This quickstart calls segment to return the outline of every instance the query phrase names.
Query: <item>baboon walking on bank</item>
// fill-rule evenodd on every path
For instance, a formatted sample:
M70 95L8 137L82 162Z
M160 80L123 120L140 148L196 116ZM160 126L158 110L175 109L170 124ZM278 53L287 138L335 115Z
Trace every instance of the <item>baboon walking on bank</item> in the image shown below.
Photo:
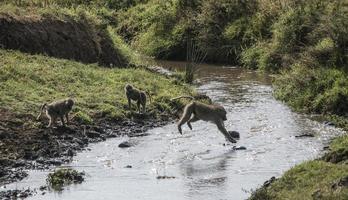
M55 125L57 118L61 118L60 119L62 123L64 127L65 126L64 117L66 118L67 122L68 125L69 123L69 119L68 115L70 111L71 111L74 104L74 101L70 98L66 99L53 102L49 104L45 103L41 106L40 110L40 114L38 115L37 120L39 120L45 108L46 112L46 115L49 119L49 123L47 127L52 127L50 126Z
M182 130L181 126L185 123L187 122L188 127L192 130L192 126L191 123L200 120L211 122L217 125L217 127L222 134L224 135L227 140L233 143L236 143L236 141L229 133L225 128L224 123L227 119L226 114L227 114L226 110L222 106L214 104L210 105L194 101L192 101L192 102L186 105L184 109L184 111L180 119L177 124L178 128L178 130L182 135ZM176 98L170 99L173 100L183 98L189 98L193 100L194 98L190 96L181 96Z
M131 100L132 100L136 101L139 112L139 113L141 112L140 107L141 105L142 109L142 112L145 113L146 111L146 100L147 102L146 92L144 91L142 91L136 88L130 84L126 84L124 90L125 88L125 92L128 102L128 106L130 110L131 108Z

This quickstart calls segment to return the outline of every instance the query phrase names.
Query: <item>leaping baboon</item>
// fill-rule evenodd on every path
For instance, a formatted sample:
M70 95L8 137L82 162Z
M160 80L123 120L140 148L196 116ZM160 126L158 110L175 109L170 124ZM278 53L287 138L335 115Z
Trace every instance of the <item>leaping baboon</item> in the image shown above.
M192 130L192 128L191 123L200 120L211 122L217 125L217 127L221 133L225 136L226 139L233 143L237 143L236 142L225 128L224 123L227 119L226 115L227 113L225 109L220 105L218 105L214 104L210 105L195 101L192 101L192 102L186 105L184 109L184 111L180 119L177 124L178 130L182 135L182 130L181 126L185 123L187 122L188 127ZM194 100L194 97L188 96L181 96L176 98L170 99L173 100L183 98L189 98L193 100Z
M147 102L146 92L144 91L142 91L136 88L130 84L126 84L124 90L125 88L125 92L128 102L128 106L130 110L131 108L131 100L133 100L137 102L137 106L140 114L140 104L142 107L142 112L145 113L146 111L146 100Z
M67 124L69 124L69 120L68 115L70 111L71 111L74 104L74 101L70 98L67 99L65 99L53 102L49 104L45 103L41 106L40 110L40 114L38 115L37 120L39 120L44 109L46 109L46 115L49 119L49 123L47 127L52 127L50 126L55 125L57 118L61 118L60 119L62 123L64 127L65 126L64 117L64 115L67 121Z

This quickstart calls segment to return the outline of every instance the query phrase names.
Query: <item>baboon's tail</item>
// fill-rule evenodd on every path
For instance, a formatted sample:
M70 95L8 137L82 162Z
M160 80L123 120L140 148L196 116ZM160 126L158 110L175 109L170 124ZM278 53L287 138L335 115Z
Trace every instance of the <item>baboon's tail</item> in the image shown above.
M196 99L195 98L191 96L181 96L174 98L170 99L171 101L183 98L188 98L192 100Z
M37 120L39 120L43 111L47 105L47 103L44 103L40 108L40 113L37 118Z

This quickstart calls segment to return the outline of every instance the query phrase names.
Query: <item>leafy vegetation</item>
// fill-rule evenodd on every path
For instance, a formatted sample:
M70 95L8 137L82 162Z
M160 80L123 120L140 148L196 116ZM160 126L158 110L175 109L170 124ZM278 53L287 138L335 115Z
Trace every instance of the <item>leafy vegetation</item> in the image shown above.
M293 107L301 111L321 113L343 115L347 114L348 110L348 87L348 74L336 68L311 68L298 64L292 66L291 72L285 71L274 82L276 89L275 93L276 97L289 103Z
M66 185L72 184L72 183L76 184L78 183L82 183L84 180L85 173L83 172L79 172L73 169L67 168L64 168L56 170L52 173L49 173L46 180L49 186L54 189L57 190L62 190L62 187Z
M135 64L140 62L139 56L131 48L145 55L162 59L174 59L185 60L188 54L187 43L193 40L199 49L204 49L207 54L205 61L235 64L241 65L247 68L278 73L274 82L275 96L288 104L297 111L323 114L328 119L348 131L348 56L347 52L348 38L348 0L284 0L280 1L264 0L170 0L166 1L156 0L72 0L51 0L49 6L44 6L40 0L22 1L15 7L12 1L5 0L0 7L0 11L20 16L27 16L33 13L43 16L52 16L62 20L73 18L78 21L86 19L105 31L125 57ZM123 85L127 82L132 82L136 85L153 92L154 103L149 108L157 113L169 110L170 98L186 92L188 87L175 80L170 82L166 79L152 74L143 69L102 69L95 65L85 65L65 60L53 59L43 56L33 56L11 51L0 50L0 104L20 113L28 113L35 114L40 103L64 97L68 94L77 100L77 106L73 109L78 119L84 123L91 123L98 115L113 118L123 118L130 117L130 112L124 109L126 104L123 94ZM291 169L268 187L262 187L253 194L252 199L348 199L348 187L341 187L338 183L348 176L347 159L347 136L342 136L333 141L328 152L322 159L306 162ZM193 66L187 66L186 82L191 82L194 75Z
M199 48L207 51L206 62L223 62L242 65L248 68L281 73L275 81L276 95L279 99L287 102L297 110L343 116L348 115L347 101L348 97L347 74L348 57L347 53L348 35L348 2L340 0L312 0L308 1L300 0L273 1L269 0L250 0L246 1L232 0L224 0L214 1L210 0L196 1L173 0L167 1L149 0L149 1L135 5L118 13L119 22L116 27L119 34L134 48L147 55L158 58L186 60L187 43L192 40L196 43Z

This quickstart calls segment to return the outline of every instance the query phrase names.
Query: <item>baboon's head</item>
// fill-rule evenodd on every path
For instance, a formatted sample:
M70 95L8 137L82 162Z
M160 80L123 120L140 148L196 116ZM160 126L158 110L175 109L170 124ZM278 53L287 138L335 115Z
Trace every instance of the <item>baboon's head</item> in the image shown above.
M71 110L74 104L74 101L70 98L65 101L66 108L70 109Z
M126 84L125 88L127 92L128 91L129 91L133 89L133 86L129 84Z

